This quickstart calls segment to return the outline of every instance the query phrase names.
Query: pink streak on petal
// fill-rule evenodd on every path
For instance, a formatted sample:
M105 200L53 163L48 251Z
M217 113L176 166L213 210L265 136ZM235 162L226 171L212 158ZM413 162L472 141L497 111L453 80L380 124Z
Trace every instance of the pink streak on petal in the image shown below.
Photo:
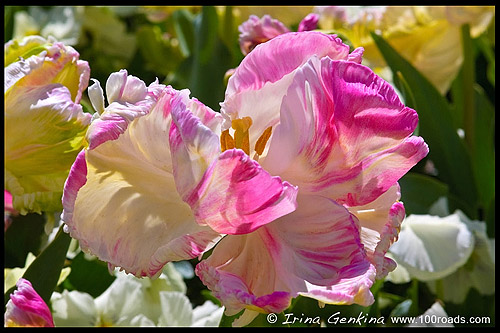
M371 264L367 266L366 261L365 263L361 263L357 266L352 266L348 269L352 272L346 272L345 276L347 276L334 285L325 287L308 284L308 292L301 292L300 295L313 298L328 304L358 304L364 306L369 306L375 301L370 289L375 280L376 271L375 267Z
M267 157L261 164L273 174L278 174L300 187L302 191L322 194L348 206L362 205L372 201L386 191L428 153L428 148L422 138L411 136L418 122L418 117L415 111L403 105L392 87L366 67L349 61L337 61L326 58L320 59L314 57L298 70L283 101L281 111L281 120L274 133Z
M10 295L10 299L7 304L4 318L6 326L19 326L42 327L54 327L53 319L49 308L43 300L33 288L30 282L25 279L21 278L16 282L17 289Z
M241 149L232 149L224 152L219 157L207 170L200 184L183 199L193 208L198 223L210 225L215 231L225 234L242 234L251 232L259 227L293 211L296 206L295 202L298 189L287 182L282 182L279 177L274 177L261 168L259 164L250 158Z
M320 57L328 56L332 59L337 59L346 60L349 53L349 47L343 43L336 35L326 35L322 33L313 31L306 32L292 32L280 35L263 44L259 44L255 49L246 56L236 70L234 74L230 77L226 91L226 97L248 90L256 90L261 88L266 82L276 82L284 76L293 71L308 60L311 56L316 55Z
M77 156L74 163L71 167L68 177L65 182L64 187L62 198L63 210L61 215L61 219L71 228L74 209L76 199L79 189L84 186L87 181L87 167L85 157L85 150L82 150Z
M269 313L273 312L278 314L290 306L291 296L288 292L280 291L276 291L272 293L258 297L251 293L246 285L238 276L222 271L220 271L209 265L204 260L195 267L195 273L207 287L211 290L215 297L219 298L225 306L227 315L233 315L245 308L259 307L262 311Z

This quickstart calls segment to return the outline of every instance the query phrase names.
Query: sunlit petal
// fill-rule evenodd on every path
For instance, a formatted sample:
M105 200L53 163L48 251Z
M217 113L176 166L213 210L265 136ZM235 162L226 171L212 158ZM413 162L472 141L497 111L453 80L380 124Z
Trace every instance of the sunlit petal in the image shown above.
M178 92L166 86L159 96L150 96L153 103L145 103L139 107L144 110L149 104L152 109L146 114L136 113L135 109L141 102L131 105L133 115L127 119L126 106L118 110L125 116L118 115L126 126L117 128L116 135L108 136L104 130L96 135L91 130L102 131L111 121L111 127L116 125L112 121L101 118L102 128L89 128L88 138L97 138L99 144L81 152L74 164L65 186L63 220L67 225L67 229L73 237L79 240L82 249L89 251L113 266L121 267L127 271L139 276L155 276L168 261L188 259L195 257L213 245L220 235L209 228L198 225L189 206L182 200L176 189L173 175L168 138L169 129L171 124L170 107L171 100ZM117 114L114 105L123 105L118 103L112 103L104 113Z
M402 104L392 87L364 66L345 61L333 61L327 58L319 59L313 57L308 63L301 67L295 76L282 105L280 123L276 128L270 143L269 151L265 159L260 161L264 168L273 174L277 174L299 186L301 192L322 194L350 206L363 205L373 200L389 189L397 180L427 154L428 149L422 138L411 136L418 121L416 112Z

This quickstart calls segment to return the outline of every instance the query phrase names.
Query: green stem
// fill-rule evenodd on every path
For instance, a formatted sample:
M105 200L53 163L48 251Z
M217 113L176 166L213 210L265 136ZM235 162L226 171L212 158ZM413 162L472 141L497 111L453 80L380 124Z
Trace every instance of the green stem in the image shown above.
M444 290L443 279L439 279L435 281L436 285L436 297L441 300L443 300L444 294Z

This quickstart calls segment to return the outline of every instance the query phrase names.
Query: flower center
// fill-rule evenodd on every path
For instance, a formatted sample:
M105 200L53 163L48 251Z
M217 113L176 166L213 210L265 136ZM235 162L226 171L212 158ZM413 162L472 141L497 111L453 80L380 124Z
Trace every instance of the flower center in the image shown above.
M253 123L251 117L244 117L244 118L232 120L231 125L232 129L234 129L234 139L230 134L228 129L222 132L220 137L221 147L222 152L229 149L237 148L241 149L248 155L250 155L250 150L249 129ZM265 146L271 135L272 131L272 127L267 127L257 141L255 145L255 154L253 158L257 161L259 156L263 153Z

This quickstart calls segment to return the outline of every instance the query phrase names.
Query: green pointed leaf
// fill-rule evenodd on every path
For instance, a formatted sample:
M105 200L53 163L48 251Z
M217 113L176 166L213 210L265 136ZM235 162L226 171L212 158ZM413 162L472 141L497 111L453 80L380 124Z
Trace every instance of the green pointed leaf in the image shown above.
M55 238L36 258L27 269L23 276L26 279L31 282L32 286L44 301L49 304L50 298L56 286L66 258L66 254L71 240L70 236L62 230L62 225ZM5 305L9 298L10 293L16 288L14 287L4 295Z
M462 80L463 89L462 90L464 114L463 128L465 133L465 141L473 157L475 149L475 131L476 111L474 99L474 84L475 78L474 74L475 70L475 57L473 53L473 46L470 34L470 28L468 24L464 24L461 28L463 51Z
M4 233L4 268L23 267L27 256L31 251L35 256L39 254L42 243L42 238L47 238L44 232L45 216L35 213L30 213L26 215L11 216L12 223Z
M182 53L184 57L189 57L194 47L195 32L194 31L194 17L188 10L183 9L172 12L172 16L173 24L177 38L179 42L179 46Z
M401 73L401 72L398 71L394 77L394 82L397 88L401 93L403 96L403 98L405 105L411 108L415 109L416 102L412 92L406 81ZM417 126L414 131L413 134L416 136L420 135L419 134L419 124L417 124Z
M102 294L111 284L116 278L110 274L106 263L97 259L91 260L87 260L83 252L81 252L71 261L71 272L67 278L67 281L71 284L72 288L82 292L86 292L95 298Z
M195 23L195 41L194 46L196 50L197 60L202 64L207 64L213 55L215 46L218 39L217 30L218 32L218 17L215 8L212 6L203 6L201 15L196 18Z
M483 211L489 210L490 205L494 202L495 196L495 109L479 85L474 85L476 113L474 147L472 159L472 164L475 178L478 188L480 205ZM494 225L489 225L488 229L494 228Z
M413 94L416 103L415 108L419 116L419 133L429 145L430 152L428 156L433 162L438 170L438 177L449 186L449 190L467 204L475 207L477 203L477 193L472 171L470 156L463 142L458 135L451 116L451 108L447 101L431 83L406 60L395 51L382 37L372 33L373 39L393 73L401 72Z
M190 58L187 59L180 67L176 77L182 81L182 76L189 78L185 87L190 89L192 96L198 98L201 102L215 110L218 110L219 104L224 98L224 75L228 69L233 66L233 59L230 52L219 37L217 32L219 22L217 14L214 7L210 6L204 6L201 12L196 18L194 22L195 26L195 35L194 48Z
M404 203L406 215L415 214L428 214L429 209L433 203L435 203L441 196L448 196L448 186L442 182L430 176L411 172L403 176L399 181L401 189L401 201Z

